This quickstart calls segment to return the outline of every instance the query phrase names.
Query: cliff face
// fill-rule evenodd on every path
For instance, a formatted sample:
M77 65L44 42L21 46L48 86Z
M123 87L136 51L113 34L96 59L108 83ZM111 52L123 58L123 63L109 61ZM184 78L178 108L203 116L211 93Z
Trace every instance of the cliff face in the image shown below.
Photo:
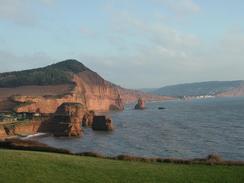
M86 112L86 109L79 103L63 103L62 105L58 107L57 111L55 112L54 117L50 120L50 124L53 126L49 129L50 132L56 136L81 136L82 132L81 127L81 122Z
M89 110L102 111L107 111L111 109L116 109L121 110L123 109L123 105L121 99L120 101L120 96L118 88L114 86L114 85L100 77L98 74L92 71L85 71L80 73L74 77L74 82L78 85L75 89L74 94L77 98L82 99Z
M141 98L145 101L154 101L171 100L176 98L174 97L166 96L162 96L146 93L142 92L142 91L127 89L119 87L118 88L119 92L122 99L123 103L127 104L128 103L137 102L139 98Z
M0 139L4 139L11 136L19 135L34 134L38 132L41 125L41 121L39 120L31 120L33 121L25 122L21 123L21 122L13 124L1 124L0 127Z
M76 60L67 60L62 62L42 68L10 73L4 73L0 74L0 111L9 110L14 110L17 112L31 112L54 113L58 107L63 103L71 102L76 103L80 103L86 106L88 110L103 111L107 111L111 109L123 110L123 105L119 97L119 90L110 83L106 81L96 73L92 71Z
M64 103L70 103L70 102L83 104L89 110L100 111L117 110L121 110L125 107L122 104L136 101L139 97L143 97L144 100L162 100L167 98L160 96L155 96L132 90L124 89L105 80L96 73L92 71L76 60L68 60L42 68L10 73L4 73L0 74L0 111L9 110L14 110L17 112L31 112L54 113L59 106Z
M123 105L121 101L119 101L119 92L117 88L112 86L111 84L103 79L95 73L91 71L84 71L73 75L73 82L75 83L75 87L66 94L62 96L15 96L11 97L11 101L18 103L17 107L15 108L16 112L34 112L38 111L42 113L54 113L59 106L64 103L80 103L86 106L88 110L101 111L107 111L111 109L111 108L121 110L123 109Z

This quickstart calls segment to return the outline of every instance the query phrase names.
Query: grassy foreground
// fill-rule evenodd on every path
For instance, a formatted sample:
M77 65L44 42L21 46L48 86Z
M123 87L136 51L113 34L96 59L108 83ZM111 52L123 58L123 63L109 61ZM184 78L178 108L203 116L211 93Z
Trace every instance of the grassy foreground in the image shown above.
M27 151L7 150L0 150L0 183L22 182L26 183L41 182L49 183L47 182L83 182L87 183L92 182L102 182L106 183L115 182L134 182L132 183L141 182L147 182L151 183L155 182L180 183L193 183L197 182L206 183L244 183L244 166L224 166L216 165L212 166L206 165L184 165L161 163L153 163L133 162L110 160L88 157L83 157L59 154Z

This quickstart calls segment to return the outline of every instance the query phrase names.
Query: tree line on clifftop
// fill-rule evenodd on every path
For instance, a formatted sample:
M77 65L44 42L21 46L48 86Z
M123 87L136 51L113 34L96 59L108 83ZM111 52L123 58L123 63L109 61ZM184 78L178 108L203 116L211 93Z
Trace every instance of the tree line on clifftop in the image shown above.
M13 72L1 73L0 76L0 87L14 87L28 85L46 85L67 84L71 84L72 82L72 73L78 73L87 69L84 65L79 62L75 60L68 60L42 68Z

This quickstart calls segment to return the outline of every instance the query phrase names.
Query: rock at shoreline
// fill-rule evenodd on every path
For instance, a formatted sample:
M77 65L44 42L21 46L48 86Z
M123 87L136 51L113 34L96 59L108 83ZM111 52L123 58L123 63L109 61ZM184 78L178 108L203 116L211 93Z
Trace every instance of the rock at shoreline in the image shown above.
M92 127L93 121L94 115L95 117L95 112L94 111L90 111L86 113L85 114L83 117L82 122L82 126L85 127Z
M86 112L86 110L82 104L76 103L63 103L57 110L53 118L52 123L53 123L52 130L54 136L81 136L82 134L81 126L81 122Z
M136 111L137 110L140 110L145 109L145 103L143 99L141 97L140 99L139 97L138 102L135 106Z
M106 118L106 116L94 116L93 121L92 128L93 130L104 131L109 131L113 130L112 121L110 118Z
M109 110L114 111L119 111L124 110L124 105L121 97L120 94L119 94L116 99L115 102L115 104L111 104L109 108Z
M167 108L164 107L158 107L158 110L163 110Z

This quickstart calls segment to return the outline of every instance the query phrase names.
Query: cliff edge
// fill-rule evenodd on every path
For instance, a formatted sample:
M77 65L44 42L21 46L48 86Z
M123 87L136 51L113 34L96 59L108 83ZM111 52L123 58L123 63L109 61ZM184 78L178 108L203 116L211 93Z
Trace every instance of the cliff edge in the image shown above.
M123 104L137 100L139 96L144 98L144 100L159 100L168 99L165 97L146 94L133 90L125 89L105 80L99 75L85 66L77 60L66 60L61 62L41 68L15 72L1 73L0 76L0 111L4 111L29 112L54 113L58 107L63 103L71 102L80 103L85 106L86 106L87 110L101 111L116 110L123 110L124 106Z

